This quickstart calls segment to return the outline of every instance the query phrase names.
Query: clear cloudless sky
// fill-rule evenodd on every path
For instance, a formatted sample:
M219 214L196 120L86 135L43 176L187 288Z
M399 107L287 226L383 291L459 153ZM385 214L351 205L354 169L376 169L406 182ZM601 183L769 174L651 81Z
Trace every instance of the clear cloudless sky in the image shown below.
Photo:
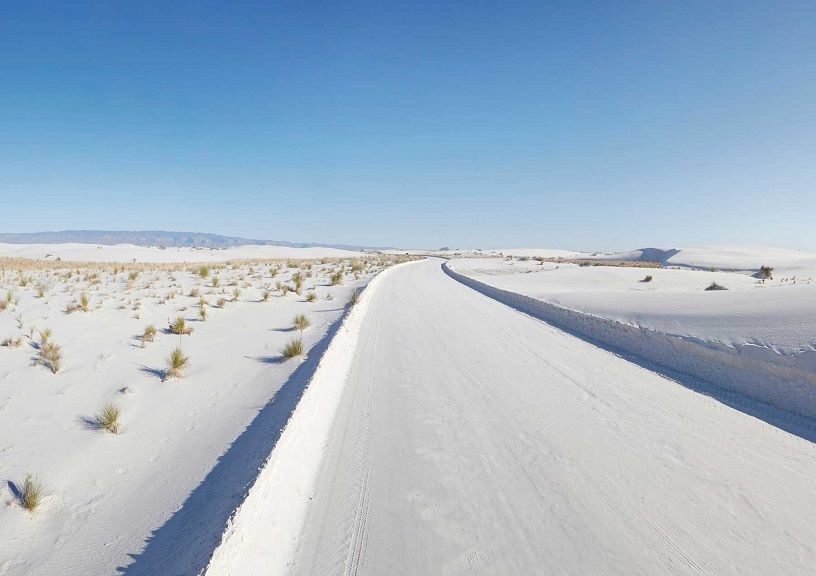
M320 2L316 1L200 2L1 2L0 24L0 232L78 229L190 230L258 238L416 247L556 247L580 249L621 249L735 243L816 249L816 2L756 1L601 2L491 1Z

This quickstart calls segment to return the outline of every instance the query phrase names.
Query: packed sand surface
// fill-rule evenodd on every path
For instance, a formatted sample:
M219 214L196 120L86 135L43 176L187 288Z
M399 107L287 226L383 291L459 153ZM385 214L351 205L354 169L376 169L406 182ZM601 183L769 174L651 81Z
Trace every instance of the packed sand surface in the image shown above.
M309 505L293 558L264 555L269 540L283 536L273 510L258 509L231 528L235 541L207 574L468 574L810 574L816 558L810 518L816 510L816 443L794 435L486 297L443 274L438 259L392 269L371 295L340 401L323 404L324 411L336 413L326 438L316 485L301 496ZM310 423L317 415L311 410L293 415L291 444L304 442L307 433L293 425L302 416ZM296 460L279 462L284 471Z

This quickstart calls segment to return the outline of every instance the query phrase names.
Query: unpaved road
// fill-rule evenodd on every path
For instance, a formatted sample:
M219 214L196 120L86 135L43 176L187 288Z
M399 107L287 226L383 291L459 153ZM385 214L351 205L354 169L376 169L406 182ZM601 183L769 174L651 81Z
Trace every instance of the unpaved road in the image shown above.
M301 575L572 574L741 574L814 574L816 560L816 446L496 302L454 281L441 271L439 261L431 260L395 270L373 296L300 540L292 573Z

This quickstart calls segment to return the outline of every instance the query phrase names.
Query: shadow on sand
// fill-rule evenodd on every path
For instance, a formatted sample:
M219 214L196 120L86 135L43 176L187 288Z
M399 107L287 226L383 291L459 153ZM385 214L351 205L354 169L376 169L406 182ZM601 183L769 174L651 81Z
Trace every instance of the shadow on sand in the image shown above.
M129 565L117 567L117 573L133 576L153 576L158 574L171 576L199 574L206 566L219 543L228 520L243 500L274 447L332 339L348 313L348 309L330 326L325 336L312 347L305 359L220 458L204 479L191 493L181 507L163 525L152 532L142 553L128 554L135 561Z

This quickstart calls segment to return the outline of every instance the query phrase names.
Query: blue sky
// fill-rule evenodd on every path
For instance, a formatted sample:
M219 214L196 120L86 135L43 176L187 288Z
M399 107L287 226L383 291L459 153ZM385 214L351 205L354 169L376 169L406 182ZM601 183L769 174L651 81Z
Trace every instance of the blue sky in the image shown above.
M738 242L816 250L816 2L445 2L386 2L3 2L0 15L0 231L33 231L76 228L193 230L261 238L419 247L454 246L489 247L528 246L604 249Z

